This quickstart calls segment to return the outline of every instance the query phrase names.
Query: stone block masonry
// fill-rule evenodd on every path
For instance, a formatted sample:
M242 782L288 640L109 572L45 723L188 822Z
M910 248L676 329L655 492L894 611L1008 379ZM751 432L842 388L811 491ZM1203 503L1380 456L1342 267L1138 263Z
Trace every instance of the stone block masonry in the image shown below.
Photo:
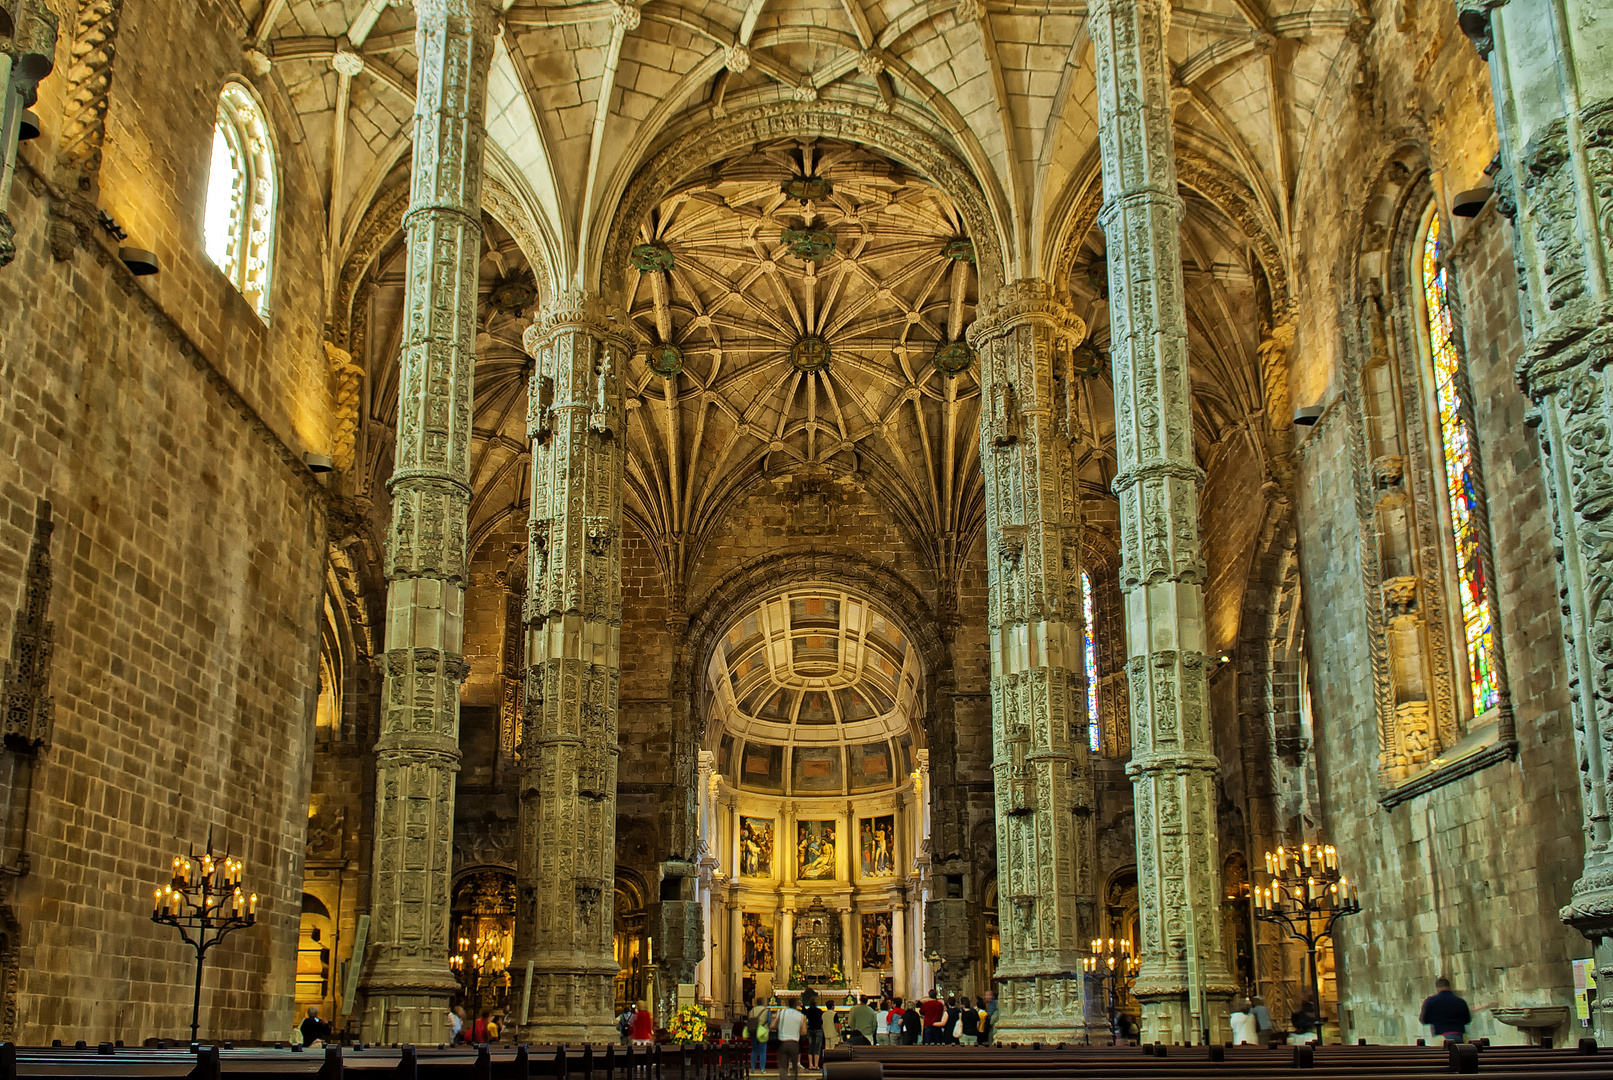
M54 729L35 774L25 874L6 883L6 899L20 927L14 1030L5 1035L25 1043L183 1037L189 1020L192 955L171 930L150 924L151 899L165 861L179 848L205 842L209 826L247 864L249 884L260 893L259 922L210 954L201 1029L212 1036L275 1038L290 1029L316 667L317 633L326 526L317 487L278 439L122 267L95 251L56 263L45 241L47 203L19 182L10 209L19 227L19 259L0 276L0 520L0 650L8 651L38 499L53 503Z

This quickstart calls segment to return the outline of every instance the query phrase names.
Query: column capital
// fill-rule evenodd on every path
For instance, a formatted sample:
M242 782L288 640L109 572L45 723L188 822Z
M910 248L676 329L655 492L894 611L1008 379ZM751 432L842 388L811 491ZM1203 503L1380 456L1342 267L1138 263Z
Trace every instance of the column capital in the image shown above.
M605 302L598 294L578 289L559 292L540 309L523 335L523 347L530 354L535 356L545 341L560 332L582 332L602 340L613 340L629 350L636 344L636 336L625 314Z
M988 301L981 304L976 317L967 334L970 344L977 349L989 341L1007 334L1022 324L1033 322L1050 323L1054 333L1072 347L1086 335L1086 324L1067 304L1065 291L1042 279L1023 279L1001 286Z

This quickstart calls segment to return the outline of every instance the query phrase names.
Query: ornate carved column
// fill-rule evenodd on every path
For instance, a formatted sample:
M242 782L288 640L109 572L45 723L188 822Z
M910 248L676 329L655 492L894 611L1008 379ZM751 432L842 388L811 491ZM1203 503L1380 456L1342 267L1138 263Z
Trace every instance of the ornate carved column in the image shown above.
M617 721L621 608L622 375L632 348L624 318L612 318L597 297L570 291L557 297L526 332L525 346L536 361L529 391L528 433L532 446L524 734L519 814L517 959L534 961L531 1009L523 1035L536 1042L605 1042L613 1038L613 980L618 968L612 953L617 760Z
M1504 168L1498 184L1499 209L1516 224L1513 244L1527 344L1516 370L1522 388L1536 405L1529 418L1539 434L1554 528L1585 833L1584 870L1561 917L1593 941L1598 980L1613 980L1613 824L1608 813L1613 786L1613 440L1613 380L1613 303L1609 280L1613 257L1613 202L1608 193L1613 180L1613 85L1604 59L1613 48L1613 21L1570 14L1561 0L1459 0L1459 22L1490 63ZM1613 994L1595 1001L1591 1020L1598 1040L1613 1038Z
M906 930L906 902L903 889L893 887L889 894L891 909L891 958L893 977L893 991L896 996L905 999L911 996L908 976L911 966L907 953Z
M1094 836L1085 730L1080 496L1071 445L1074 391L1070 352L1084 328L1045 281L1020 281L1001 290L969 330L969 340L979 353L985 397L981 425L981 453L986 481L994 761L1001 951L997 977L1003 984L997 1024L1002 1042L1064 1038L1083 1021L1082 943L1092 926Z
M1214 1043L1228 1039L1227 1003L1234 990L1220 939L1219 872L1215 816L1218 761L1211 750L1204 659L1203 559L1198 531L1201 470L1193 462L1190 393L1179 235L1181 208L1175 172L1169 66L1164 45L1170 11L1167 0L1096 0L1088 16L1096 58L1104 200L1100 219L1108 242L1109 300L1119 473L1113 483L1120 502L1123 561L1120 574L1128 618L1129 678L1134 740L1128 771L1134 782L1142 936L1141 970L1134 991L1142 1007L1144 1040L1199 1042L1206 1029Z
M386 560L388 584L384 704L378 741L371 944L365 1035L375 1041L431 1043L445 1040L447 1004L457 985L449 969L449 899L455 775L459 766L458 725L459 687L467 670L462 654L475 334L479 254L483 119L494 26L492 0L416 0L418 73L410 206L404 218L407 252L404 337L401 346L400 403Z

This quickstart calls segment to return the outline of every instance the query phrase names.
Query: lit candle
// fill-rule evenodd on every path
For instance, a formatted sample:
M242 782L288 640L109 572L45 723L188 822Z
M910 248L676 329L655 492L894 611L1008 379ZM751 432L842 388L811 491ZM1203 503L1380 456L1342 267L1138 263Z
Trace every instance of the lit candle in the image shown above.
M1315 878L1307 878L1307 899L1313 901L1317 899L1318 895Z
M1286 864L1288 852L1286 847L1278 848L1278 865L1280 874L1286 874L1287 870Z
M155 918L161 911L162 892L159 888L155 893L153 914Z
M1309 869L1311 864L1311 849L1309 843L1302 845L1301 853L1303 868Z
M258 898L256 893L250 894L248 909L249 916L255 916L255 910Z

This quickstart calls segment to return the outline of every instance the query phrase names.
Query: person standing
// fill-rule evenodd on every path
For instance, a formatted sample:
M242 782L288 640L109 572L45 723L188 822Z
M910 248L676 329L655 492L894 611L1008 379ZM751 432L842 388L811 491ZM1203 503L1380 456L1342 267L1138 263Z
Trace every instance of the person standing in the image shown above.
M647 1002L639 1002L635 1012L633 1026L631 1033L631 1041L633 1045L642 1046L652 1046L655 1040L654 1029L654 1014L649 1010Z
M751 1044L751 1051L749 1071L753 1073L765 1072L767 1048L772 1026L772 1011L767 1005L758 1001L747 1014L747 1031Z
M779 1013L777 1024L777 1030L780 1042L778 1054L779 1073L781 1078L790 1077L799 1078L800 1052L801 1037L806 1023L806 1017L801 1011L787 1004Z
M1253 999L1253 1005L1250 1011L1255 1023L1257 1034L1257 1045L1270 1046L1273 1026L1269 1010L1265 1004L1262 996L1257 995Z
M883 1019L879 1040L882 1044L891 1045L899 1045L902 1041L902 1034L904 1019L904 1011L902 1007L902 999L896 998L892 1002Z
M1291 1016L1291 1032L1288 1038L1289 1045L1301 1045L1317 1042L1320 1019L1319 1008L1313 997L1308 994L1301 1002L1298 1008Z
M809 990L803 999L806 1003L801 1011L806 1018L806 1049L807 1065L809 1069L821 1069L821 1059L825 1043L824 1016L825 1012L816 1002L816 996Z
M299 1029L303 1046L309 1046L318 1041L329 1040L331 1036L331 1029L329 1024L320 1018L318 1006L312 1006L307 1009L307 1014Z
M1234 1045L1254 1044L1259 1037L1255 1019L1246 1002L1240 999L1235 1003L1236 1007L1229 1018Z
M976 1008L968 996L960 998L959 1006L961 1013L958 1039L962 1045L971 1046L978 1045L984 1013Z
M459 1043L463 1036L465 1024L465 1015L462 1006L454 1006L450 1011L450 1036L449 1041L450 1045Z
M1448 1039L1460 1041L1464 1038L1466 1026L1471 1022L1471 1013L1466 1002L1452 990L1450 980L1440 976L1435 983L1435 994L1425 999L1421 1007L1420 1022L1428 1025L1435 1039Z
M627 1046L630 1042L635 1010L635 1005L630 1001L617 1018L617 1028L622 1046Z
M911 1006L904 1010L901 1020L901 1045L914 1045L919 1043L925 1030L923 1018L919 1002L913 1002Z
M861 998L851 1012L847 1023L850 1029L849 1040L853 1045L874 1045L877 1026L877 1015L868 998Z
M946 1013L946 1006L938 999L936 988L931 988L920 1005L923 1027L922 1042L927 1045L937 1044L947 1041L943 1038Z
M995 992L988 991L984 996L981 1006L985 1014L985 1022L980 1041L981 1046L990 1044L995 1027L997 1012L997 1002Z

